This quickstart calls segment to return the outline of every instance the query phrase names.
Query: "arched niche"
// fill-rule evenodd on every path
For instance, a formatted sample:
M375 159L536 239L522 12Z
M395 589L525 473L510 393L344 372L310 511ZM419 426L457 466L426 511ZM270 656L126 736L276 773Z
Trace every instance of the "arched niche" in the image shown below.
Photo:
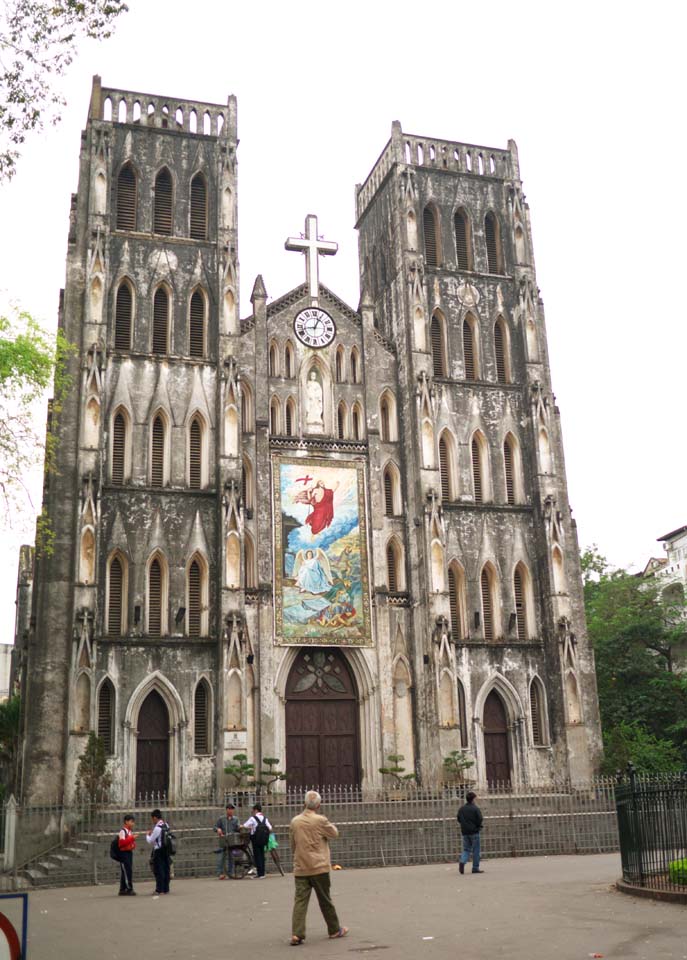
M434 441L434 433L432 424L429 419L424 419L421 426L422 452L423 467L427 469L435 469Z
M432 587L435 592L443 592L445 587L444 576L444 551L442 545L438 540L434 540L431 545L431 561Z
M540 471L543 475L552 473L552 463L550 446L548 434L545 428L541 427L538 434L538 443L540 466Z
M95 538L93 529L89 526L83 530L81 538L79 568L79 579L82 584L93 584L95 579Z
M231 288L227 288L224 293L223 302L223 326L225 334L234 334L238 333L237 322L236 300L234 292Z
M105 214L107 210L107 181L104 171L98 171L95 176L94 191L94 208L96 214Z
M582 719L580 702L578 686L576 678L573 672L568 672L565 684L567 715L567 719L569 723L574 724L580 723Z
M414 771L415 764L413 734L412 684L409 667L404 657L399 657L395 663L393 671L393 700L395 743L395 752L403 757L402 764L408 772Z
M100 403L96 397L91 397L87 402L84 420L84 446L91 448L97 448L99 444L100 432Z
M439 684L439 708L440 726L447 728L451 728L457 726L455 686L453 677L449 670L444 669L441 673Z
M328 364L317 355L307 364L301 364L300 391L302 418L306 433L332 435L334 423L332 393L332 376ZM318 401L321 405L321 419L317 418L317 407ZM317 383L318 388L311 385Z
M226 584L229 589L238 589L240 585L240 541L237 533L232 531L227 537L226 546Z
M227 683L227 728L235 730L243 728L243 696L241 678L239 671L234 670L230 672Z
M222 194L222 221L225 228L231 228L233 225L233 198L231 189L227 185Z
M409 209L406 218L407 232L408 248L411 250L417 250L418 246L417 219L415 213L412 209Z
M226 407L225 416L225 452L227 456L236 457L239 453L239 416L238 411L235 405L232 404Z
M425 352L427 348L426 325L424 312L421 306L417 305L414 309L414 326L415 346L416 350Z
M92 323L100 323L102 319L103 299L103 286L100 276L95 276L91 283L90 292L90 319Z
M79 676L76 683L74 707L74 731L86 733L90 728L91 683L90 678L87 674L82 672Z

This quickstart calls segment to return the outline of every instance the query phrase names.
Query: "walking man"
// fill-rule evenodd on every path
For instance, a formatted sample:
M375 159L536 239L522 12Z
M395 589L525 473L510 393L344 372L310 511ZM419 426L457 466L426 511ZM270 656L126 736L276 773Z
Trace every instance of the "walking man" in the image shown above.
M465 866L472 855L472 874L478 874L485 873L480 868L480 833L483 823L483 817L480 809L474 802L477 795L473 792L468 792L466 796L466 802L458 811L457 818L461 828L463 847L459 862L459 873L464 874Z
M217 820L215 827L220 848L217 857L217 865L218 879L222 880L227 878L234 879L234 866L228 841L228 834L239 832L239 821L235 814L235 806L230 802L226 806L226 813Z
M126 814L123 819L123 825L118 836L119 860L121 873L119 895L136 895L133 886L133 851L136 846L136 837L133 831L135 821L133 814Z
M295 879L295 895L292 919L292 935L290 943L294 946L302 944L305 939L305 924L308 905L311 893L314 888L330 939L345 937L349 929L341 926L330 894L330 873L331 867L329 840L338 838L338 829L320 814L321 795L312 789L305 794L305 810L292 819L290 826L290 840L293 857L293 871Z
M169 826L163 818L160 809L154 809L151 814L151 829L147 830L146 840L153 847L152 858L153 867L156 883L154 896L169 893L170 879L170 861L165 842L165 832L169 832Z
M265 851L269 840L269 836L272 831L272 827L269 821L262 813L262 808L260 804L256 803L252 809L252 815L243 826L250 829L253 855L257 871L257 877L260 879L265 877Z

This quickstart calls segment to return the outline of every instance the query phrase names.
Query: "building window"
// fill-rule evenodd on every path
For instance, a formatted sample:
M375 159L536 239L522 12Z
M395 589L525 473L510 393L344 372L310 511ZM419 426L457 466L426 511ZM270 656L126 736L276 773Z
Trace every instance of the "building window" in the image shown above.
M167 168L163 168L158 174L155 181L153 224L153 233L161 235L171 235L173 224L173 185L171 173Z
M385 513L386 516L397 516L401 514L400 479L398 472L394 465L388 464L385 468L383 474L383 482Z
M209 713L210 697L209 686L203 678L197 684L194 697L194 752L198 755L206 755L210 753L210 722Z
M353 348L351 352L350 362L351 380L353 384L359 383L359 357L357 349Z
M127 471L128 422L125 413L121 409L116 412L113 420L111 478L113 484L120 485L124 483Z
M290 342L287 342L285 348L284 361L284 377L291 380L294 376L294 372L295 370L293 348Z
M455 448L452 436L445 430L441 435L439 441L439 458L441 489L442 500L447 501L453 501L456 497L456 481Z
M476 431L471 442L471 455L474 497L476 503L482 503L489 499L489 470L488 449L485 437L480 431Z
M448 572L449 601L452 635L455 642L466 639L468 635L467 624L467 617L465 577L462 569L455 560L449 565Z
M165 423L163 415L159 414L153 419L151 445L151 486L160 488L164 486L165 480L165 444L166 436Z
M466 211L462 209L456 212L454 220L457 262L458 269L467 271L472 270L472 259L471 240L469 220Z
M519 567L516 567L513 580L517 635L518 640L526 640L528 635L527 626L527 612L526 605L525 586L522 573Z
M463 345L465 372L465 380L474 381L478 379L478 372L477 353L475 339L475 323L466 318L463 323Z
M499 317L494 326L494 348L496 364L497 377L498 383L506 383L510 382L509 368L507 352L507 333L503 319Z
M435 377L442 378L446 376L447 369L444 345L443 325L441 317L436 313L432 315L431 326L431 343L433 366L433 373Z
M389 592L394 593L398 592L403 589L402 574L402 552L400 546L394 537L389 542L387 546L386 556L387 560L387 584Z
M345 361L344 356L344 350L342 346L339 346L336 351L335 366L335 372L336 382L340 383L344 382L344 365Z
M342 402L338 405L337 412L337 435L339 439L345 439L346 433L346 427L347 413L345 404Z
M244 544L245 572L245 589L257 589L257 581L254 544L250 534L246 534Z
M532 741L534 746L543 746L547 744L545 713L545 701L543 687L538 677L534 677L530 685L530 709L532 729Z
M124 559L116 553L109 562L107 584L107 633L111 636L121 636L126 625L126 569Z
M440 262L440 246L439 244L437 216L435 209L431 206L426 206L423 212L423 226L425 253L425 262L427 267L436 268Z
M385 391L380 398L379 416L380 424L380 437L383 442L388 442L395 441L397 437L396 408L394 396L389 391Z
M105 754L111 757L114 753L114 733L115 729L114 718L115 695L113 685L107 677L100 686L98 697L97 734L103 743Z
M207 240L207 221L208 217L207 202L207 186L205 177L202 173L198 173L193 178L191 182L190 213L190 239L203 240Z
M352 410L352 436L354 440L358 441L362 439L362 418L360 409L356 403Z
M269 349L269 377L279 377L278 366L278 349L275 342L271 342Z
M485 641L490 642L494 642L496 633L495 626L495 577L493 571L485 566L482 571L480 581L482 605L483 636Z
M287 436L295 436L295 419L296 413L295 408L295 404L292 398L288 398L285 409L285 432Z
M187 582L188 604L187 611L188 635L192 637L201 637L202 613L202 604L203 572L198 559L193 559L188 569Z
M506 496L506 502L511 505L515 505L515 489L514 458L513 441L510 435L505 438L503 449Z
M167 290L163 287L159 287L155 292L153 304L153 321L152 344L152 352L158 354L167 354L169 347L169 296Z
M465 695L463 684L458 678L457 681L458 718L460 730L460 747L465 750L468 746L468 738L467 719Z
M137 197L137 181L135 172L131 164L127 163L121 169L118 176L117 191L116 230L135 231L136 227Z
M277 436L280 432L280 405L279 401L276 397L272 399L270 406L270 433Z
M191 297L189 315L189 356L197 358L203 358L205 354L206 302L204 295L200 290L196 290Z
M161 636L162 632L163 606L163 575L162 566L159 558L155 557L149 565L148 578L148 634L152 636Z
M502 274L502 264L500 233L499 224L495 215L490 211L485 218L485 233L488 268L488 272L492 274Z
M122 350L127 351L131 349L131 341L133 322L133 298L132 289L128 281L124 280L120 284L117 289L115 305L115 333L114 344L115 350Z
M204 482L203 443L204 437L204 425L200 415L196 415L192 419L189 430L189 487L192 489L201 489Z

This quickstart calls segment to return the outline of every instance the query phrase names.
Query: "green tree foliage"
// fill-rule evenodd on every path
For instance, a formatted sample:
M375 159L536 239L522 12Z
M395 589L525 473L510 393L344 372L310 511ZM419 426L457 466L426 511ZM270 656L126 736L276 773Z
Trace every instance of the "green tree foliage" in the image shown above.
M379 768L379 772L385 775L392 776L398 784L404 781L411 781L416 779L415 773L406 773L406 768L401 765L405 759L404 755L393 754L387 756L387 766Z
M115 19L129 8L118 0L53 0L49 3L38 0L5 0L0 7L0 181L10 178L15 171L20 147L30 133L40 131L48 123L58 123L64 100L56 88L56 81L73 61L80 43L86 38L103 39L111 36Z
M54 471L59 418L65 393L70 383L66 363L68 356L74 351L60 330L53 336L47 332L27 313L16 310L9 316L0 316L0 491L6 520L10 519L17 506L28 496L27 477L31 469L45 456L45 466L47 471ZM50 428L44 443L36 430L36 405L52 382L53 386L53 398L50 408Z
M260 771L260 784L265 786L269 796L273 784L286 779L287 774L278 769L280 761L279 758L269 758L263 758L264 769Z
M2 787L7 795L15 791L16 786L15 782L19 744L20 718L20 698L17 694L10 697L0 705L0 769L2 773Z
M621 570L612 570L594 546L582 555L587 623L595 654L598 690L605 751L604 772L613 773L631 760L641 772L672 771L687 765L687 676L675 669L685 656L685 601L675 593L665 596L654 582Z
M249 763L247 755L239 753L234 755L231 763L224 768L224 772L234 780L234 788L238 788L249 785L254 779L255 770L254 765Z
M111 779L107 769L107 761L104 742L93 730L89 734L86 747L79 761L76 778L76 792L77 800L82 803L98 804L108 802Z

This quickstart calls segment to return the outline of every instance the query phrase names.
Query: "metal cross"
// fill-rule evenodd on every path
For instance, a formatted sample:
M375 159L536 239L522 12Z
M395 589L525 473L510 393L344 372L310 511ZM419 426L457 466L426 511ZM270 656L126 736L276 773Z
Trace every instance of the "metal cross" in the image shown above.
M285 243L285 250L303 252L306 259L306 281L308 286L313 307L318 305L319 283L319 255L328 256L336 254L338 247L338 243L323 241L317 237L317 217L313 215L307 215L305 223L305 237L293 238L288 238Z

